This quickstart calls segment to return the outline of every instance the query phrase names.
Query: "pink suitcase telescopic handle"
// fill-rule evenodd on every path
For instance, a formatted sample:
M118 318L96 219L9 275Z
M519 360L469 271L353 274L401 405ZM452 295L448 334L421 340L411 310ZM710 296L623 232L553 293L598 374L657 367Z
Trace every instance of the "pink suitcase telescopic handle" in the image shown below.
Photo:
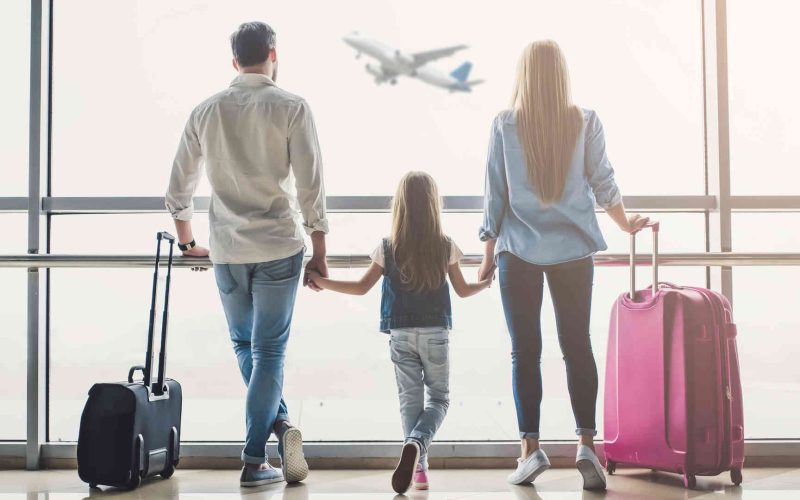
M652 294L654 298L658 288L658 268L657 264L658 258L658 236L660 225L658 221L648 221L643 228L649 228L652 230L653 238L652 265L652 277L653 281L652 288ZM630 289L629 296L632 301L635 301L636 293L635 285L636 263L636 233L630 233Z

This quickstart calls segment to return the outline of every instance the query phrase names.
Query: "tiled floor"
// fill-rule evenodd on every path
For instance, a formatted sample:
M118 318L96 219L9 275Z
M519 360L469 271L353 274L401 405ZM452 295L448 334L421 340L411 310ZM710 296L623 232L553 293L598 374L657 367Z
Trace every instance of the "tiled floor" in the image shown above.
M134 492L111 490L91 490L81 482L73 470L32 472L20 471L0 471L0 500L29 500L33 499L66 500L89 498L219 500L227 499L280 500L355 500L408 498L412 500L477 499L502 500L601 499L717 499L792 500L800 498L800 469L761 468L745 470L745 481L741 487L732 486L727 475L711 478L698 478L698 489L691 491L685 490L678 476L638 470L624 470L610 478L608 491L604 493L582 492L576 470L569 469L552 469L538 479L536 486L516 487L507 485L504 480L508 470L434 470L431 474L432 489L428 492L411 492L406 496L395 496L389 487L390 470L359 471L314 471L305 483L292 486L280 484L251 489L240 489L237 484L238 470L179 470L171 480L149 480Z

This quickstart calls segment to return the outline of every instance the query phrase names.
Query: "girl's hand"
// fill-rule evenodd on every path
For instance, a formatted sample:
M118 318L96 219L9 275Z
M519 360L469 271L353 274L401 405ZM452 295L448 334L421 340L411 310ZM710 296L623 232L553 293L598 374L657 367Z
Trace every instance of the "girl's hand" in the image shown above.
M312 269L308 269L307 272L309 281L310 281L316 286L321 289L323 288L320 285L321 280L322 276L317 270Z

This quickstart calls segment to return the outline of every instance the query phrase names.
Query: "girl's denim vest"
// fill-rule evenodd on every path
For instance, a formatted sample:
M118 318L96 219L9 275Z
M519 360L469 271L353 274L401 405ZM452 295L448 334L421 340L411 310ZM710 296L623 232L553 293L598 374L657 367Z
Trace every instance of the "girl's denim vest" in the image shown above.
M435 327L452 328L452 317L449 287L446 278L440 288L428 292L420 293L407 290L402 282L399 271L396 267L390 243L388 238L383 240L383 247L385 262L382 290L380 332L389 333L391 329L422 327Z

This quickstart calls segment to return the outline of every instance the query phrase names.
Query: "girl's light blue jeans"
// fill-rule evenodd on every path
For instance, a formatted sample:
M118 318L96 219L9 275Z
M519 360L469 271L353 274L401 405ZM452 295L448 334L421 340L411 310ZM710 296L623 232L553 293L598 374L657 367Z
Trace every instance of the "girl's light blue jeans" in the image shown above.
M428 467L427 459L428 449L435 434L441 425L449 407L449 334L447 328L435 327L407 328L391 330L390 348L391 358L394 364L399 397L402 425L406 441L412 440L420 446L421 453L419 463L425 471Z

